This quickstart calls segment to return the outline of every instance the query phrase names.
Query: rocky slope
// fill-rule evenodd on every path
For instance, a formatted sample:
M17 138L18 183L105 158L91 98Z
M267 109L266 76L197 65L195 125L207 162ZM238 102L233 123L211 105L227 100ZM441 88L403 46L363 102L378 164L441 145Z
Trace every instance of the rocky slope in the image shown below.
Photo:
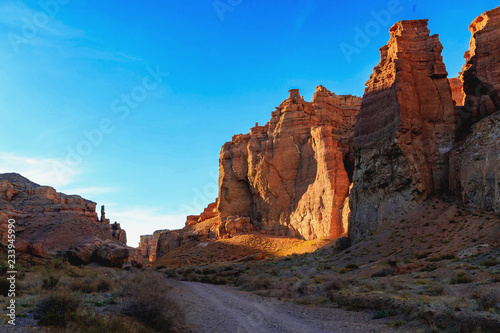
M397 22L390 30L390 39L387 45L380 49L381 59L367 83L359 115L355 126L354 141L354 155L355 161L353 183L350 199L352 218L349 233L352 238L359 239L372 232L382 223L399 217L412 209L436 190L447 188L448 174L448 153L453 146L455 129L453 100L445 66L442 60L441 52L443 48L437 35L430 35L426 20Z
M38 256L43 257L73 249L73 256L78 256L82 251L75 251L75 247L83 244L94 243L94 250L86 254L88 260L81 260L81 263L87 263L94 259L101 259L106 262L103 256L93 257L97 250L103 250L108 258L118 255L116 251L111 251L112 248L121 250L119 258L114 258L115 261L122 262L128 257L128 249L125 244L127 236L118 223L112 224L105 217L104 206L101 207L101 219L98 218L96 211L96 203L85 199L77 195L68 195L56 192L54 188L47 186L41 186L15 173L0 174L0 240L6 243L8 239L8 232L7 225L9 219L15 219L16 243L17 252L26 252Z

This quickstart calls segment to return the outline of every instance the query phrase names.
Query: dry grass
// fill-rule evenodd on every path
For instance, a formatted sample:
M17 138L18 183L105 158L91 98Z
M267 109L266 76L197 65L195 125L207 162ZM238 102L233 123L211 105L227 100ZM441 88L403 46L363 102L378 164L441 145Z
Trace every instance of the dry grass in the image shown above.
M16 302L17 317L28 317L33 326L39 325L52 332L105 332L137 333L160 332L173 332L181 330L183 323L183 311L169 296L169 288L165 283L165 277L155 272L147 273L135 270L123 271L117 269L98 267L75 267L60 259L45 262L39 265L32 265L20 255L17 268L19 272L17 281L18 291ZM27 331L33 331L38 329L22 326ZM7 327L5 323L0 326L0 332Z
M327 243L327 240L316 240L306 241L294 238L255 233L240 235L230 238L208 242L202 246L196 243L188 243L168 253L164 256L153 263L154 266L178 267L190 265L198 265L236 261L240 259L260 252L264 258L269 258L282 257L294 254L308 253L314 251Z

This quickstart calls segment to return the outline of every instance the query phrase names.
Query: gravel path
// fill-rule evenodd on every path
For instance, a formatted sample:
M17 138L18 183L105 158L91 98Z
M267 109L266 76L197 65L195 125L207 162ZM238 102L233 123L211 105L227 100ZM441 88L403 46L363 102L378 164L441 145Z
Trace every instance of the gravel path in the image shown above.
M268 298L263 298L253 294L240 291L233 287L197 283L191 282L171 281L174 288L173 297L177 299L181 305L185 306L187 322L190 332L213 332L224 333L263 332L267 333L282 332L307 333L312 332L316 333L331 332L347 333L360 332L410 332L415 331L400 327L396 329L386 328L385 323L389 320L385 319L373 320L371 314L363 312L353 312L341 310L308 306L303 306Z

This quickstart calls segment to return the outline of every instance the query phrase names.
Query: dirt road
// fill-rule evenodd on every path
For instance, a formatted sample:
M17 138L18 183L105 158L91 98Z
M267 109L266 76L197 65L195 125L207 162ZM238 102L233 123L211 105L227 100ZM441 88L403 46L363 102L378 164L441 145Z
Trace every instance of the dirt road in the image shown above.
M394 329L388 328L385 324L389 319L373 320L371 314L363 312L354 312L341 310L299 305L267 298L240 291L233 287L187 282L171 281L175 291L174 296L185 308L188 327L190 332L216 332L220 333L229 332L233 333L260 332L270 333L279 332L309 333L338 332L342 333L363 332L413 332L408 328L401 327Z

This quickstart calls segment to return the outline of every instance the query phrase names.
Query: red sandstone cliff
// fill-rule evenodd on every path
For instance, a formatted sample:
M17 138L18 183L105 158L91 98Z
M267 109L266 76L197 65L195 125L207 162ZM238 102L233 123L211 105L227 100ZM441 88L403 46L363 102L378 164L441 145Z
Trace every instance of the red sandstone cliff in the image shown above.
M305 102L296 89L290 91L290 96L271 115L271 119L266 125L253 127L249 134L237 135L222 147L219 162L219 187L218 208L221 217L245 217L250 219L257 227L273 234L299 237L304 239L325 238L334 238L346 231L346 227L342 221L342 212L349 190L349 176L344 163L349 151L349 140L360 103L360 98L352 96L338 96L319 85L311 102Z
M469 50L464 55L465 61L460 78L463 83L463 89L465 96L463 107L459 111L457 122L458 127L463 130L467 130L470 126L479 120L499 110L500 110L500 17L500 6L480 15L470 24L469 29L472 35L471 37Z
M253 127L249 134L235 136L222 147L219 163L219 197L200 215L188 216L185 228L179 231L162 230L141 238L141 252L152 260L189 241L200 242L260 229L278 235L285 235L311 239L325 237L334 238L348 230L351 237L358 240L377 230L381 225L408 212L434 192L450 190L465 201L499 213L500 201L500 148L499 107L500 70L499 7L480 16L471 24L472 39L461 77L449 79L441 56L442 46L437 35L430 35L426 20L397 22L391 29L389 43L380 49L381 59L367 83L360 110L360 99L353 96L337 96L319 85L311 102L304 101L297 90L290 90L290 96L271 115L271 119L266 125Z
M352 238L359 239L376 230L383 221L397 218L410 210L436 190L447 188L448 174L448 153L453 146L455 125L454 120L454 104L445 66L441 56L442 46L437 35L431 35L427 27L427 20L397 22L390 30L390 39L387 45L380 49L381 59L367 83L359 115L355 126L354 145L355 164L350 203L352 218L349 233Z
M124 251L126 239L125 232L117 223L110 225L103 212L99 221L96 211L96 203L85 199L77 195L68 195L56 192L54 188L47 186L41 186L15 173L0 174L0 241L7 242L7 224L9 219L15 219L16 231L16 247L19 252L27 252L37 256L46 257L51 253L64 252L79 244L91 242L96 243L96 249L105 248L102 243L107 242L108 248L112 245L115 249L120 249L122 258L127 251L126 257L120 259L116 258L117 262L124 261L128 255L128 250ZM107 253L108 257L117 253ZM89 259L92 255L90 252Z
M480 15L470 24L469 29L472 33L470 48L465 54L465 62L461 79L463 83L464 105L457 108L457 123L459 134L457 141L450 158L450 190L465 201L472 203L486 210L493 210L500 215L500 74L500 6Z

